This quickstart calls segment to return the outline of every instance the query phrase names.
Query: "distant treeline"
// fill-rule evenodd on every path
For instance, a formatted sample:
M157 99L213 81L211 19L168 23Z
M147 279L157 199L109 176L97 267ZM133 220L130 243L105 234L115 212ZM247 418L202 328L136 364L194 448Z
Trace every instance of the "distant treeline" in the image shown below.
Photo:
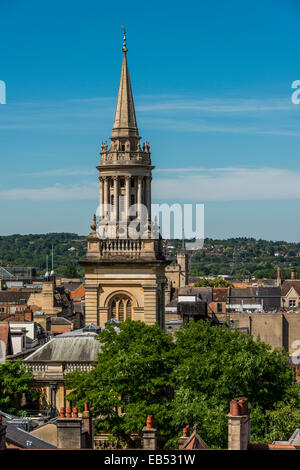
M190 256L190 276L204 276L224 274L232 275L237 278L253 277L258 278L276 278L277 266L280 266L282 278L290 278L290 271L293 266L296 271L296 277L300 278L300 243L290 243L283 241L276 241L256 240L252 238L233 238L225 240L217 240L205 238L203 250L196 252L192 252ZM39 234L0 236L0 267L18 266L38 267L42 275L46 270L46 255L49 255L49 269L51 269L51 251L53 245L54 253L54 267L57 275L65 275L72 272L82 277L83 269L77 264L78 260L84 256L86 248L86 236L82 236L72 233L51 233L47 234ZM182 240L167 240L167 253L169 258L175 262L177 248L182 249Z

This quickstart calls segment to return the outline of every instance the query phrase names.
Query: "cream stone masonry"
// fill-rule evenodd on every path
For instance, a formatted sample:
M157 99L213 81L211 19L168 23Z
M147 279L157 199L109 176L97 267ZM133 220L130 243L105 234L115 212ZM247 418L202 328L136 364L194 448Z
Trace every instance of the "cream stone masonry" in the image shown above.
M99 170L99 181L100 213L97 225L95 215L92 230L87 239L87 254L79 263L85 268L85 318L86 324L93 323L102 326L112 318L122 322L127 318L144 321L148 325L157 323L164 329L165 275L165 267L170 263L165 259L161 236L152 239L151 235L156 228L151 222L151 183L153 166L151 162L150 145L147 141L141 146L137 123L127 61L127 47L124 41L122 68L110 146L105 141L101 146ZM99 222L116 221L116 231L109 235L105 226L99 236ZM129 224L136 219L141 229L141 235L135 239L130 237ZM147 207L147 219L142 217L142 206ZM134 214L130 213L130 209L134 204L136 209Z

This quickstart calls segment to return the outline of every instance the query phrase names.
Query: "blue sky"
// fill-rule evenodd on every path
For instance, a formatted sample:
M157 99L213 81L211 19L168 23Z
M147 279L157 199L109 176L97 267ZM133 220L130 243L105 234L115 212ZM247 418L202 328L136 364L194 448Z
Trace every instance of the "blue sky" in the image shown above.
M1 221L0 234L68 231L86 234L98 202L97 173L100 145L111 133L122 58L122 44L121 23L127 27L128 59L140 134L150 141L154 165L153 194L155 202L200 202L205 204L205 235L214 237L247 236L277 240L300 241L300 144L300 105L291 104L292 82L300 78L299 46L300 42L300 4L297 0L208 1L118 1L113 2L54 0L34 1L0 0L0 77L7 85L7 105L0 105L0 207Z

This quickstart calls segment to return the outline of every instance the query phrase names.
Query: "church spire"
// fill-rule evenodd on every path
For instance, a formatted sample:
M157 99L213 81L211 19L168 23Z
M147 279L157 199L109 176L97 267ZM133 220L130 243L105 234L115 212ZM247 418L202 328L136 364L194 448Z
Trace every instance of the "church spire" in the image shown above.
M123 26L122 28L124 32L123 43L123 58L119 88L117 102L116 110L112 134L113 137L117 137L138 136L138 131L133 98L127 61L127 55L126 34L125 29Z

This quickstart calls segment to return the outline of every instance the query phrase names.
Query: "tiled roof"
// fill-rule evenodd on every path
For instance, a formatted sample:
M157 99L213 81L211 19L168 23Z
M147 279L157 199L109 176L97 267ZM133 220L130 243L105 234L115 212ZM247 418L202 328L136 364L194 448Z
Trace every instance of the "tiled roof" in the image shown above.
M288 293L292 287L296 290L297 294L300 295L300 280L285 280L282 285L281 288L281 295L285 297Z
M0 294L0 302L3 303L10 302L19 303L23 298L27 302L31 294L30 292L18 291L19 292L7 290L9 291L1 291Z
M71 299L80 298L84 298L85 296L85 289L82 283L76 290L72 291L70 295Z
M205 442L199 435L195 430L186 442L183 444L182 449L188 450L197 449L209 449L209 447Z
M220 287L215 287L212 289L212 293L213 301L218 302L226 302L227 298L228 290L228 288Z

